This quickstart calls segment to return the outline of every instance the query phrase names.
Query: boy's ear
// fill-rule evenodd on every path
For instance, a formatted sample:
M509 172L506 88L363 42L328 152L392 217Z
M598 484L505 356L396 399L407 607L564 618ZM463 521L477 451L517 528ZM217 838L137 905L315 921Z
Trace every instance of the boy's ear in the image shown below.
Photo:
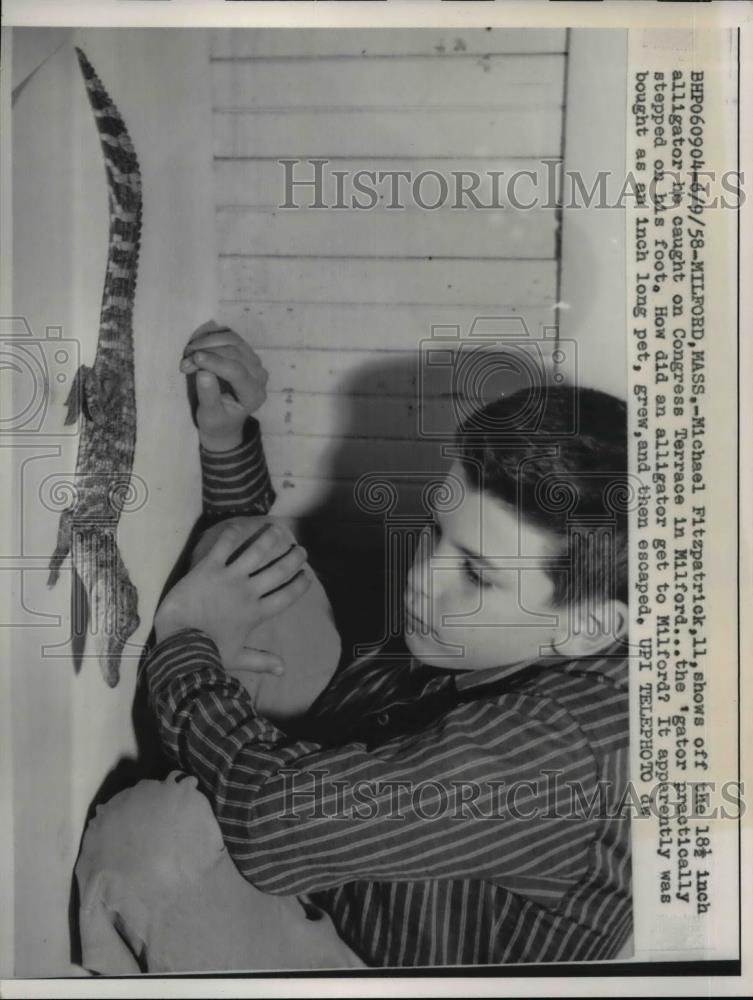
M562 657L572 658L597 654L616 641L626 637L629 623L629 612L626 604L618 599L599 602L588 601L588 606L582 604L576 607L569 617L570 626L567 636L560 642L553 642L553 650Z

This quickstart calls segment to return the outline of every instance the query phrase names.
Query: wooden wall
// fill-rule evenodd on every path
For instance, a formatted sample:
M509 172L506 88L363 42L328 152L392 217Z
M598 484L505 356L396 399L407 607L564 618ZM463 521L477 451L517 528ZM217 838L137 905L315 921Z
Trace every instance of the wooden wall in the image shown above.
M557 221L555 211L423 209L353 209L279 208L285 199L283 158L300 158L295 177L314 176L309 158L325 158L325 200L335 201L331 170L456 170L542 171L541 157L558 158L561 152L565 57L565 31L394 30L216 31L211 47L220 318L249 337L271 373L270 396L262 414L267 450L282 514L309 514L339 490L337 509L347 510L353 482L364 470L430 468L434 459L416 447L416 351L434 325L457 325L466 333L476 316L522 316L533 330L552 322L557 282ZM452 423L451 400L435 401ZM424 199L435 198L437 189L425 182ZM309 205L311 195L300 189L300 204ZM436 395L447 388L437 376Z

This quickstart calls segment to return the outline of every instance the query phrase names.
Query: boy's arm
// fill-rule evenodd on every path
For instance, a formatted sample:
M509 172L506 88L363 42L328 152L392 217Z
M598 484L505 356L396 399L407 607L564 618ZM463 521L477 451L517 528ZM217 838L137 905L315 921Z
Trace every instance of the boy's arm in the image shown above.
M588 842L595 830L594 820L573 821L566 811L574 782L590 800L597 786L596 762L581 732L568 713L544 700L520 694L461 706L416 733L392 739L374 751L359 742L327 749L310 740L294 740L256 713L245 689L225 673L215 643L204 631L184 629L166 637L152 652L146 666L149 693L167 751L182 769L196 775L212 804L229 851L242 874L264 891L285 894L317 891L358 879L393 880L468 877L491 878L514 891L536 893L552 876L563 891L583 870ZM558 773L553 790L546 774Z
M241 443L228 449L219 451L208 449L200 440L200 454L202 477L202 513L199 528L204 529L228 517L246 515L262 515L268 513L276 497L270 478L263 449L259 424L253 417L248 417Z
M232 516L267 514L275 499L263 450L258 421L252 415L266 399L267 374L254 350L235 332L210 321L197 328L186 345L180 367L181 371L195 381L190 388L195 389L195 417L199 433L203 508L197 529L201 531L219 521Z

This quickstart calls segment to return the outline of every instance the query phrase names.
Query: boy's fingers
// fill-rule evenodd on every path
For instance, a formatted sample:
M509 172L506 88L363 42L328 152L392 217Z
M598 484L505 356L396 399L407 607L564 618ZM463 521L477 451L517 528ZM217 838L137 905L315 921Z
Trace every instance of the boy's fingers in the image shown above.
M208 359L223 359L228 362L236 363L246 371L245 378L249 377L250 369L236 348L230 346L201 351L183 358L180 364L180 370L186 374L191 369L196 370L209 369Z
M239 526L234 524L230 524L222 531L217 540L207 554L206 559L218 564L224 566L231 555L238 548L241 538L241 531Z
M207 368L206 359L213 357L224 358L228 361L235 362L246 368L246 377L260 378L261 369L252 369L245 362L238 349L232 346L218 348L206 349L200 353L201 363L197 363L197 354L190 354L183 357L179 366L181 373L188 374Z
M184 362L193 359L193 355L199 351L216 350L223 354L227 352L237 353L238 358L244 363L252 375L259 373L266 375L261 359L246 341L233 331L224 328L219 331L215 331L197 336L189 342L184 350Z
M199 368L210 368L213 359L223 359L227 362L234 363L238 366L235 376L235 383L234 387L239 393L244 385L254 389L259 385L265 386L268 380L268 374L257 358L251 359L235 345L229 345L218 347L201 349L183 358L180 366L182 371L187 372L191 367L195 370Z
M265 567L269 563L277 559L291 548L290 536L277 525L271 524L265 524L261 531L247 539L241 551L229 566L238 577L249 577Z
M210 349L231 348L243 354L251 364L260 365L260 360L253 350L236 334L228 330L203 334L188 343L184 349L184 356L189 356L197 351Z
M226 330L230 328L219 325L213 318L200 325L191 335L188 342L189 343L209 332L217 332Z
M229 349L236 350L250 369L262 368L261 359L246 341L235 332L224 327L223 329L202 334L192 339L183 350L184 357L190 357L198 351L208 350Z
M206 344L202 341L198 347L194 350L186 350L183 359L197 363L198 360L197 355L202 355L205 353L238 361L246 365L246 367L251 368L251 364L247 361L238 346L232 343L226 343Z
M261 596L265 595L283 586L293 578L301 569L307 558L306 550L300 545L296 545L274 562L274 563L257 572L252 579L254 591Z
M215 375L210 372L202 370L198 372L196 379L196 388L199 406L211 409L220 405L221 399L221 392L218 379Z
M275 654L265 650L244 648L237 658L237 669L260 673L269 673L279 676L284 672L284 664L282 659Z
M305 571L301 570L287 585L264 597L259 600L259 607L265 619L273 618L298 601L309 588L311 584L311 578Z
M193 356L193 360L198 367L211 372L226 380L236 389L236 384L249 377L246 367L239 361L223 357L214 351L209 352L199 352Z

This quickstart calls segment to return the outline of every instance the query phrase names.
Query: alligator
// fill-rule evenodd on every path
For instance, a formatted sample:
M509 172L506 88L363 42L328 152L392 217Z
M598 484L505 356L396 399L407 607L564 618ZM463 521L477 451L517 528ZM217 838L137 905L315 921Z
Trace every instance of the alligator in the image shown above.
M80 421L73 504L61 513L56 547L49 565L49 587L56 583L62 563L70 552L73 572L73 620L85 629L88 625L95 638L100 668L110 688L118 684L122 650L139 625L137 592L121 556L116 539L120 515L132 496L131 474L136 440L136 414L133 319L141 230L142 207L141 174L136 153L122 117L82 49L75 49L98 132L107 180L109 211L109 242L96 352L93 366L82 365L76 373L67 402L66 425ZM76 607L83 586L88 608Z

